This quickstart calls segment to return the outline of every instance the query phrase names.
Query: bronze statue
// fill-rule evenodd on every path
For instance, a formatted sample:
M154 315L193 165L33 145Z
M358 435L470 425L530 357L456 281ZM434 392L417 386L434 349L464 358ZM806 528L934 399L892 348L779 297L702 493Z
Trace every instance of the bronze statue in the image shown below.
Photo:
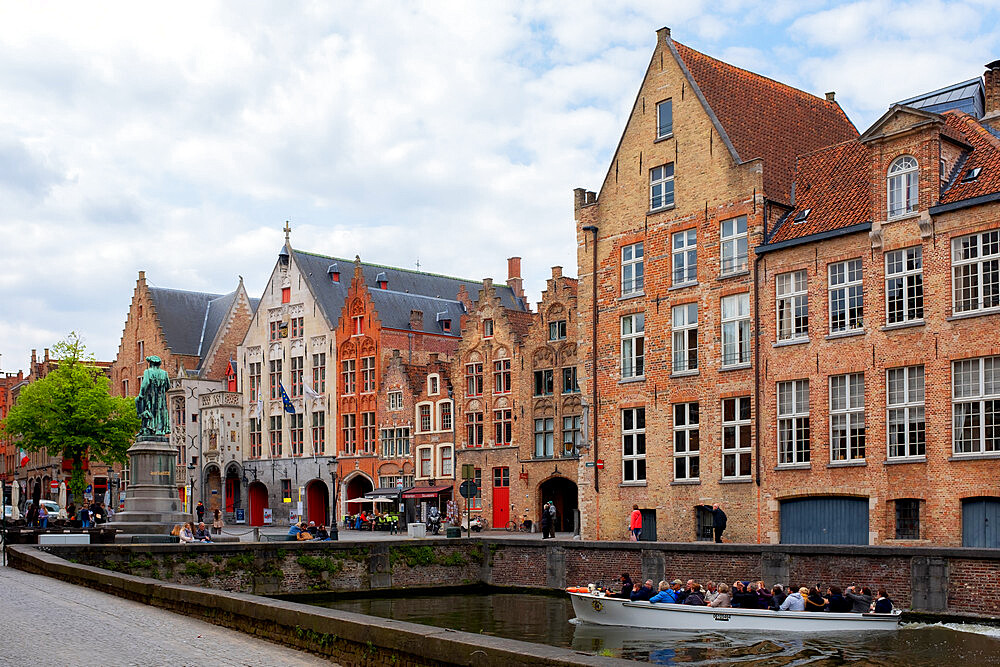
M170 433L169 412L167 407L166 394L169 388L169 376L160 366L162 361L157 355L146 357L149 367L144 371L139 392L135 400L136 410L141 420L141 427L137 437L152 436L164 436Z

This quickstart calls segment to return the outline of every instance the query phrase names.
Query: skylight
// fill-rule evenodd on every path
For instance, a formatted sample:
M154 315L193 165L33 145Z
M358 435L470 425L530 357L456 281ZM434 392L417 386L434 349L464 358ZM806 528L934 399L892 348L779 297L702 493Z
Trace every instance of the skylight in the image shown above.
M793 219L793 223L800 223L806 221L811 211L811 207L797 212Z
M964 183L970 182L976 180L979 176L982 170L982 167L976 167L969 170L964 177L961 182Z

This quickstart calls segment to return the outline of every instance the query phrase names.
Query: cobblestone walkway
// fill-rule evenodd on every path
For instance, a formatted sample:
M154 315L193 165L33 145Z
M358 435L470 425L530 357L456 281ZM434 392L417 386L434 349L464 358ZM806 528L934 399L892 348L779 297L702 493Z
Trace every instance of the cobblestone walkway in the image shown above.
M142 666L293 666L332 665L320 657L275 644L204 622L57 580L0 566L0 664L37 667Z

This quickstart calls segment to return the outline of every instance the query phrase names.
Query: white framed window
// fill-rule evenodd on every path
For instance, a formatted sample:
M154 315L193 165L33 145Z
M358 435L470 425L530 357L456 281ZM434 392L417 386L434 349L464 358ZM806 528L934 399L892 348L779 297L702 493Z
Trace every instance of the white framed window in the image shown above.
M672 307L672 341L673 345L672 360L672 372L677 373L698 370L698 303L688 303Z
M722 340L722 363L723 367L750 363L750 323L749 292L722 297L721 302Z
M644 374L644 313L635 313L621 318L621 371L622 379L641 378Z
M427 377L428 389L428 395L434 396L440 394L440 380L438 374L432 374Z
M429 478L433 476L433 456L431 447L421 447L417 449L418 467L418 476L422 478Z
M483 338L492 338L494 334L494 323L491 318L487 318L483 320Z
M865 385L863 373L830 376L830 446L831 462L839 462L860 461L865 459Z
M630 408L622 410L622 442L623 464L623 483L637 483L646 481L645 414L645 408Z
M674 472L674 479L680 481L699 480L700 470L699 411L699 404L695 402L675 404L673 412Z
M403 391L388 391L388 409L394 411L398 411L403 409Z
M450 445L444 445L439 448L439 469L441 477L452 477L454 469L453 464L453 447Z
M953 451L955 455L982 454L1000 454L1000 355L953 362L952 408L953 412Z
M697 233L695 228L685 230L672 234L672 286L679 286L697 281Z
M432 407L430 403L421 403L416 406L417 410L417 433L427 433L432 431L433 424L432 421Z
M554 453L554 422L553 418L536 418L534 422L535 449L534 454L535 458L551 458Z
M885 253L886 293L886 323L890 325L922 321L923 313L922 247L917 246Z
M776 278L776 298L777 336L779 341L791 340L808 337L808 290L807 273L805 269L797 271L779 274Z
M643 242L623 246L621 250L621 292L623 296L642 293L644 289L644 261Z
M889 459L920 458L925 457L926 433L925 418L924 365L887 369L887 437L888 455Z
M829 286L830 334L863 330L863 308L862 259L858 259L829 264Z
M566 320L557 320L549 323L549 341L565 340L567 337L567 333Z
M564 416L562 429L563 445L562 457L569 457L576 456L579 448L582 443L581 428L582 430L582 418L579 414L574 416Z
M665 138L672 135L672 100L668 99L657 103L657 139Z
M721 256L721 274L724 275L748 270L748 239L747 216L740 216L729 220L722 220L720 234Z
M967 313L990 310L1000 308L1000 229L952 239L953 291L953 312L958 313Z
M916 211L918 202L918 164L915 158L907 155L899 157L891 163L887 173L887 217L892 218L902 216Z
M784 465L810 463L809 387L809 380L803 379L777 383L778 413L778 465Z
M650 210L655 210L667 207L672 206L674 202L674 166L672 162L664 165L656 167L650 170Z
M438 428L442 431L451 431L453 428L453 417L452 402L449 400L439 401L437 405L438 413Z
M749 395L742 397L722 399L722 479L738 479L749 478L751 474L751 404Z

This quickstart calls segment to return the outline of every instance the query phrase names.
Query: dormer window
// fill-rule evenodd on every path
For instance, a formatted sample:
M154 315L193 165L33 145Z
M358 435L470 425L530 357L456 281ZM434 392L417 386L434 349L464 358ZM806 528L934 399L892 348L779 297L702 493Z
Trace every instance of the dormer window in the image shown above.
M916 211L918 202L918 162L911 156L902 156L893 161L888 170L887 177L887 184L888 218L900 217Z
M811 207L797 212L793 219L793 223L802 223L806 221L811 211Z
M377 276L376 280L379 289L383 289L384 290L388 288L388 284L387 275L385 272L380 272Z
M451 332L451 320L447 311L442 311L437 313L436 314L436 320L441 325L442 331L447 332Z
M428 395L439 395L439 376L435 374L428 376Z
M961 182L966 183L974 181L978 178L982 170L981 166L976 168L970 169L963 178Z
M442 330L445 332L450 332L451 330L451 320L449 319L445 319L441 321Z
M334 263L334 264L329 265L327 272L332 282L336 283L340 283L340 273L338 264Z

